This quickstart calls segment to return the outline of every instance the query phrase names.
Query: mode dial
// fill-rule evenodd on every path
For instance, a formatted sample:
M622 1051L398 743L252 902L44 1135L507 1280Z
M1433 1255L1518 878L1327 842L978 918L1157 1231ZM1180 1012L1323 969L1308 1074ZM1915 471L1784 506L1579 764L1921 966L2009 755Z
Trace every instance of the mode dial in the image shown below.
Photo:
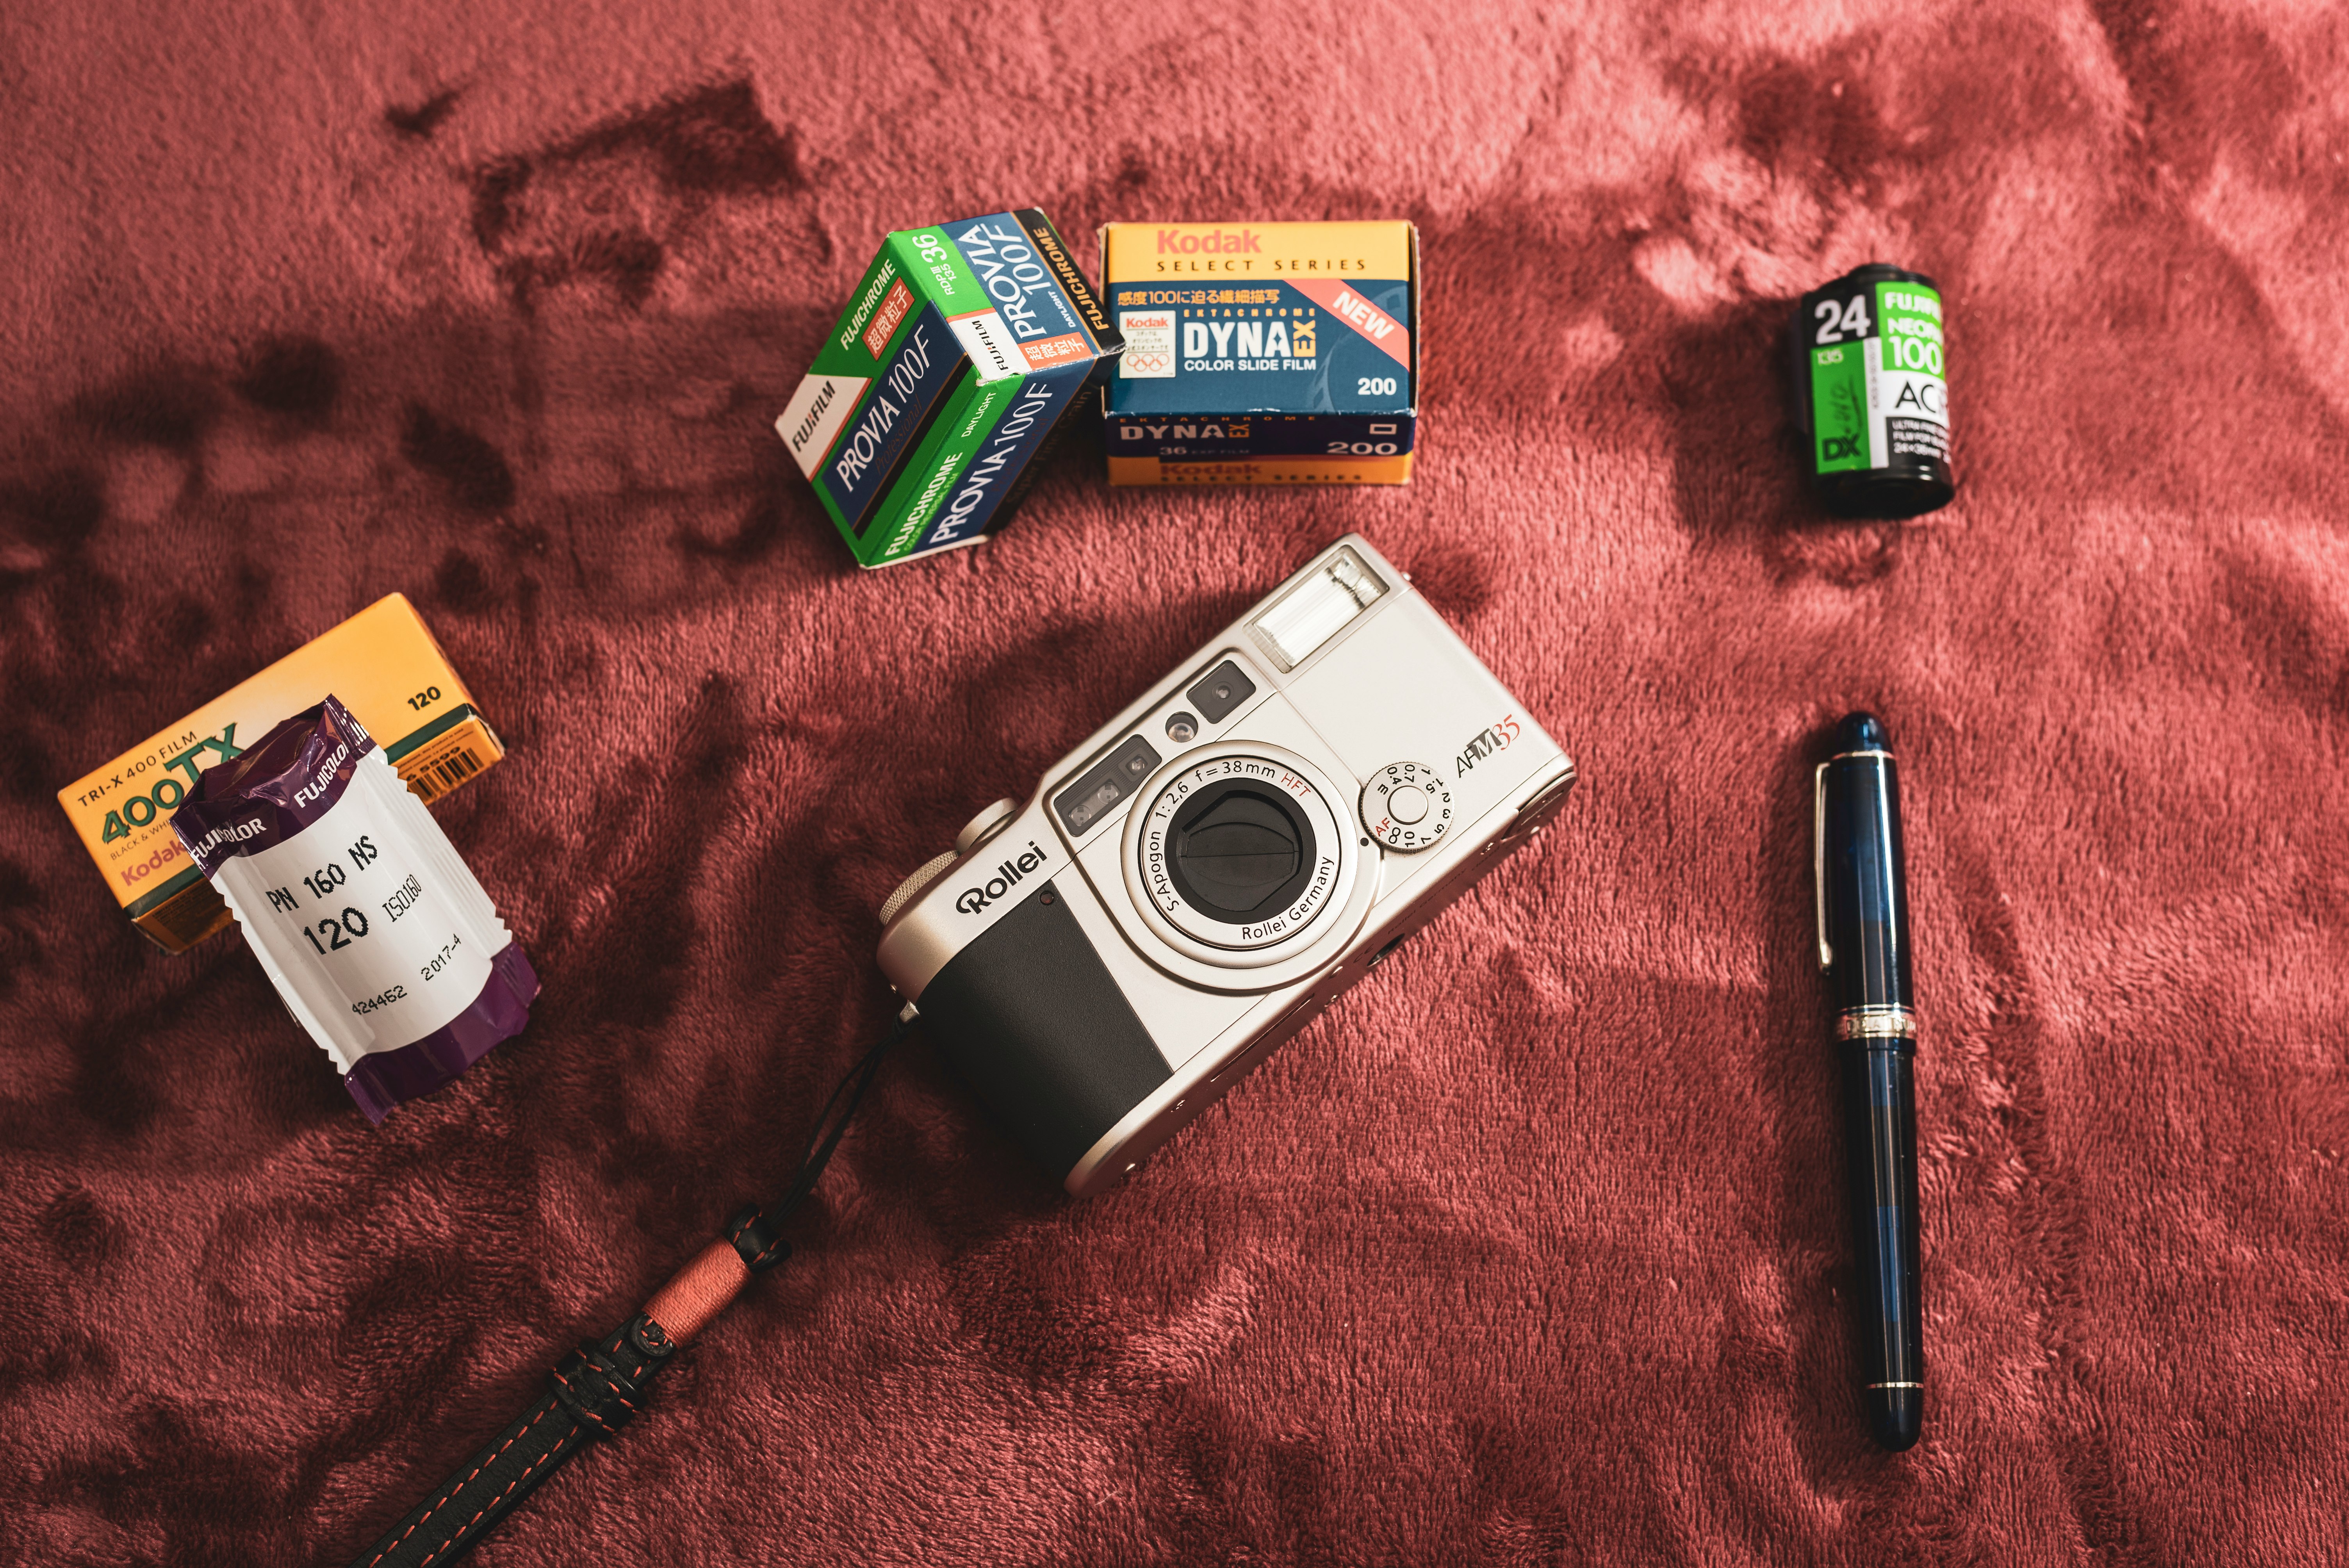
M1373 775L1361 791L1360 818L1368 835L1388 849L1410 853L1433 846L1447 833L1454 819L1449 782L1433 768L1424 763L1406 761L1388 765Z

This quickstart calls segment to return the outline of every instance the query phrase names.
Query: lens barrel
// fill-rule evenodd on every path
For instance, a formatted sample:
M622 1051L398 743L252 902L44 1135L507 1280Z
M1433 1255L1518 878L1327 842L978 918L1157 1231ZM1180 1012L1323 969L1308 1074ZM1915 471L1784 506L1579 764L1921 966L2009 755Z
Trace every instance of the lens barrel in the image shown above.
M1169 841L1169 862L1174 886L1186 903L1210 918L1239 925L1286 906L1301 890L1313 861L1315 836L1310 824L1294 802L1278 792L1248 781L1208 787L1178 813Z
M1193 751L1166 765L1142 787L1123 841L1129 887L1152 929L1189 958L1218 965L1254 968L1284 962L1328 929L1315 929L1325 912L1351 905L1362 860L1352 832L1352 813L1321 769L1293 752L1258 741L1238 739Z

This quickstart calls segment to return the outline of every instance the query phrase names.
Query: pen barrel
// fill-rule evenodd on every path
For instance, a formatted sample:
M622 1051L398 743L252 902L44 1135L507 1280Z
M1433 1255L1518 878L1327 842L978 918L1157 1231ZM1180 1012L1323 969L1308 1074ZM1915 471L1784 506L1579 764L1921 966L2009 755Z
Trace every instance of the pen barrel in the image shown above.
M1889 1448L1907 1448L1921 1429L1923 1369L1913 1038L1847 1038L1840 1047L1858 1291L1857 1319L1863 1395L1878 1441Z
M1912 1002L1904 849L1898 771L1892 758L1879 750L1837 756L1825 765L1821 782L1819 835L1822 954L1832 1004L1839 1013L1857 1008L1910 1008Z

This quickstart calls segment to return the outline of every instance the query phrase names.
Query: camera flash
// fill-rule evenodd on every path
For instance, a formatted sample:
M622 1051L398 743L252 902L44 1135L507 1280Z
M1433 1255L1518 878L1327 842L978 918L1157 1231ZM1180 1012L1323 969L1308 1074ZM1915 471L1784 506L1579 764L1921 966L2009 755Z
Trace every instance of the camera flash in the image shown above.
M1348 548L1340 547L1326 563L1252 623L1252 631L1284 673L1297 667L1384 593L1387 586Z

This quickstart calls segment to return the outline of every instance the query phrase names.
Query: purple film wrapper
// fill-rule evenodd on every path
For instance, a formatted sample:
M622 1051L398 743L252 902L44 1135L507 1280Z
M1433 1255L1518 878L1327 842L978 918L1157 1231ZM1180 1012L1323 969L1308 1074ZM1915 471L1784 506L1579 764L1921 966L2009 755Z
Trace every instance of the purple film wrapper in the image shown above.
M203 874L220 890L288 1009L336 1061L353 1100L376 1123L398 1104L438 1090L525 1026L540 985L533 969L446 836L347 708L333 697L280 724L247 752L204 771L172 820L172 828Z
M362 1057L343 1078L347 1089L371 1121L378 1124L395 1105L432 1093L447 1084L503 1040L520 1033L529 1021L529 1007L539 993L540 982L518 943L510 943L493 958L493 976L459 1017L410 1045Z

